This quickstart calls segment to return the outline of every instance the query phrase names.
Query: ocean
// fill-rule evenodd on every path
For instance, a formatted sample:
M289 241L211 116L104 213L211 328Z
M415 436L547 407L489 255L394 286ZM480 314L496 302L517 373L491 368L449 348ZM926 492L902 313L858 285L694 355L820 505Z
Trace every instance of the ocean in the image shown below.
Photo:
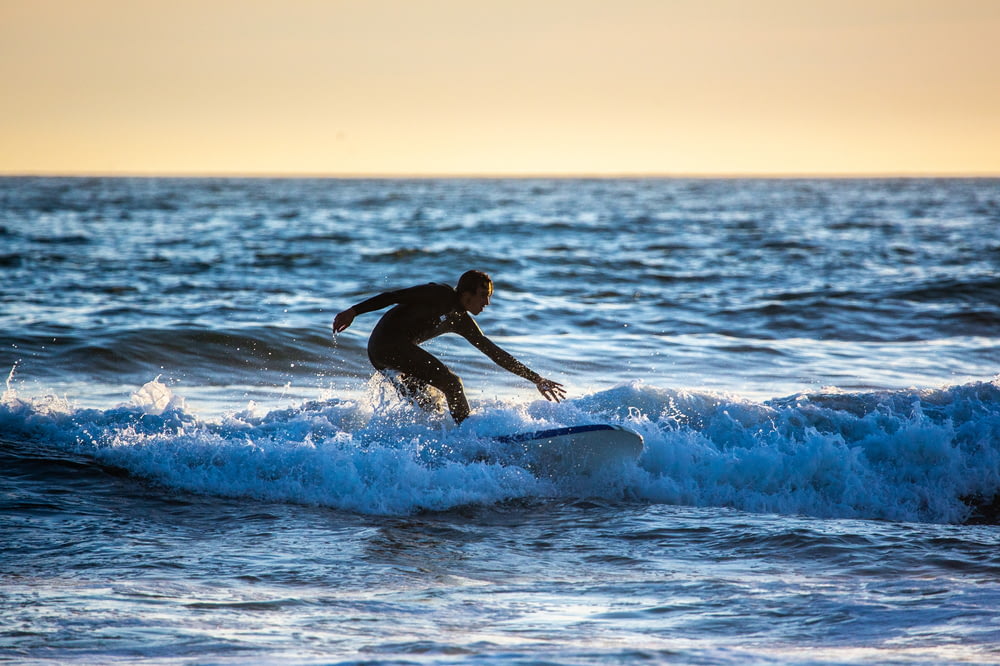
M437 179L0 178L0 500L0 661L15 663L312 664L980 664L1000 662L1000 179ZM382 291L434 281L451 283L473 267L494 276L494 302L476 319L488 337L540 374L565 384L567 400L547 403L529 383L499 368L457 335L425 344L462 377L474 412L462 425L401 400L369 366L364 347L379 313L368 313L334 338L330 324L336 312ZM642 456L580 474L547 474L504 451L497 435L590 423L625 425L645 438Z

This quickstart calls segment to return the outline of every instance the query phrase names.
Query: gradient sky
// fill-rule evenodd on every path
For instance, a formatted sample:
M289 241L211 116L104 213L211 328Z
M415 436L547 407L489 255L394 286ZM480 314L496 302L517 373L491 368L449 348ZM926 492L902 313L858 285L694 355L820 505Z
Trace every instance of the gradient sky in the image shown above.
M429 175L434 174L1000 174L1000 0L0 0L0 173Z

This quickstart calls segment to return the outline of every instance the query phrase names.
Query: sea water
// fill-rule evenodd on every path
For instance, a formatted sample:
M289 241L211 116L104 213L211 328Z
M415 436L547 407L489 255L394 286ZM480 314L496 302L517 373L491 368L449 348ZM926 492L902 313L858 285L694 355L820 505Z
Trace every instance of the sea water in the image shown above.
M996 663L1000 657L1000 181L987 179L500 179L112 179L0 178L0 367L6 379L0 410L0 658L22 663L836 663ZM497 285L492 304L476 319L489 337L539 373L566 384L568 400L552 404L455 335L425 345L463 377L474 412L462 425L399 400L368 365L364 344L379 314L366 314L336 338L329 327L335 313L380 291L433 281L453 283L470 267L490 272ZM502 449L493 436L584 423L622 424L645 437L643 454L585 475L547 475Z

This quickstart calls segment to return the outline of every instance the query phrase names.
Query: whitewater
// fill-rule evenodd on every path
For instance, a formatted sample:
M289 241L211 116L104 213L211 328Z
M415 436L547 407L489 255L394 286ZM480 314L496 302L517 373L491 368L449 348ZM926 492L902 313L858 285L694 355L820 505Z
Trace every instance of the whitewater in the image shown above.
M632 663L995 663L1000 657L1000 379L1000 181L985 179L498 179L143 179L1 178L0 183L0 365L8 376L0 402L0 581L0 658L21 663ZM463 377L474 412L462 425L404 402L368 366L364 344L379 315L368 314L335 339L329 329L334 313L379 291L432 281L450 283L469 267L488 271L497 283L493 304L476 318L486 334L535 370L568 386L569 399L553 404L452 335L426 345ZM496 436L583 423L619 424L643 435L642 455L586 473L548 473Z

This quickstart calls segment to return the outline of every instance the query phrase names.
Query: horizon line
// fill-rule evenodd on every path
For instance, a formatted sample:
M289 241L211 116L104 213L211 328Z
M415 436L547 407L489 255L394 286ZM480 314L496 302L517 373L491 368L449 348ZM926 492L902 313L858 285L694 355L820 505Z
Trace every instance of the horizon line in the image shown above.
M1000 179L1000 172L826 172L583 172L469 172L465 173L347 172L310 172L220 171L216 172L128 171L0 171L0 178L110 178L243 179L416 180L519 180L542 179L563 180L582 179L603 180L626 179L718 179L722 180L733 179L908 179Z

